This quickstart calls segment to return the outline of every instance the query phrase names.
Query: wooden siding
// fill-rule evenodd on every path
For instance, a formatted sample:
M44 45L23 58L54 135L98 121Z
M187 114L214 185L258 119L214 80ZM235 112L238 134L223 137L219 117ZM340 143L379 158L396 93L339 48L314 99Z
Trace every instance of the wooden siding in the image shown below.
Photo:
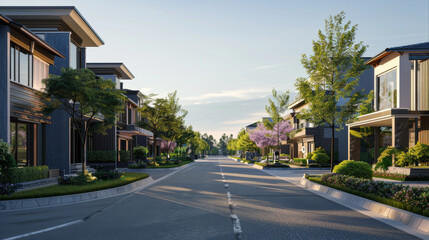
M46 116L41 112L43 104L41 98L37 95L38 91L22 85L10 81L10 113L11 117L15 117L19 120L40 123L50 123L50 117Z
M420 119L420 132L418 138L419 138L419 142L426 144L429 144L429 117L425 116L422 116Z

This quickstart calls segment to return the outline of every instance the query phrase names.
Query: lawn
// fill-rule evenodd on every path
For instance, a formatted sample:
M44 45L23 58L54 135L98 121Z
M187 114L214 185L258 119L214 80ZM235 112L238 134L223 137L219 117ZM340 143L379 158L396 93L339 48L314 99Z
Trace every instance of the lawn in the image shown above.
M121 186L146 178L150 176L144 173L140 173L126 172L121 178L110 180L97 180L87 184L83 185L57 185L28 190L23 191L14 193L10 195L0 195L0 200L7 200L20 199L35 198L56 196L74 194L89 192L107 189Z

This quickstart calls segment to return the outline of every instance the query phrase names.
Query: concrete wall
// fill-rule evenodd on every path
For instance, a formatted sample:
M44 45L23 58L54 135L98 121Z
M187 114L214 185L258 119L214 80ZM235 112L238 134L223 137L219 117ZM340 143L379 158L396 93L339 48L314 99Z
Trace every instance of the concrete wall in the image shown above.
M6 142L10 143L10 92L9 69L9 63L10 39L10 26L0 25L0 87L0 138Z

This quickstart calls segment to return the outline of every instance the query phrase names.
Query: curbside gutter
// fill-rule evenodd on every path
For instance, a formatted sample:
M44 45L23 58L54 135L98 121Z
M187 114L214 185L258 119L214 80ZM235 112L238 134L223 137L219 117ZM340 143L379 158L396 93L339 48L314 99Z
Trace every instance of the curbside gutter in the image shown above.
M300 179L300 184L307 189L320 195L328 198L332 198L346 206L351 205L371 212L376 214L380 217L385 219L389 219L402 224L406 225L414 230L422 232L426 236L425 240L429 238L429 218L422 216L400 209L374 201L348 193L332 188L313 182L304 177Z

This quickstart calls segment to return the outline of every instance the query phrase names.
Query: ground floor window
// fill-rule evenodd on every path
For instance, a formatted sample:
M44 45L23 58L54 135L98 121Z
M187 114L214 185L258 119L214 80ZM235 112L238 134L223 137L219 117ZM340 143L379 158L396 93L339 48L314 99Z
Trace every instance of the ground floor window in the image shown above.
M24 123L12 122L10 123L11 145L11 151L16 161L18 166L28 166L30 165L29 160L29 145L28 141L30 138L29 124Z

